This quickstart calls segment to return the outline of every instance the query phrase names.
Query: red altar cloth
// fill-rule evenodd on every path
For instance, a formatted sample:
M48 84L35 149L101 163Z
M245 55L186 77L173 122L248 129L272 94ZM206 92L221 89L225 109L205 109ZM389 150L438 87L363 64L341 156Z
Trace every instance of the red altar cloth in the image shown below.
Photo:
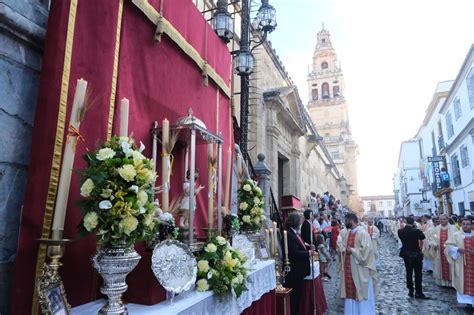
M188 107L192 107L195 116L201 119L211 132L221 132L224 141L223 151L233 147L230 100L209 77L209 86L204 86L201 69L167 35L163 35L160 44L154 41L155 25L130 1L98 0L94 1L58 0L51 2L32 141L32 158L29 167L29 174L20 230L19 250L17 254L12 303L15 314L31 314L37 261L38 261L38 239L42 236L48 237L62 156L77 78L88 80L87 102L89 108L79 130L85 141L77 144L74 169L84 169L87 163L81 158L88 148L93 150L98 143L106 140L108 132L118 133L120 113L120 100L125 97L130 100L129 132L146 145L145 155L151 157L151 136L149 130L154 120L160 122L166 117L172 125L179 117L186 115ZM231 59L228 48L215 34L191 0L174 0L165 2L163 15L212 67L227 85L230 81L231 71ZM96 250L95 237L91 235L67 246L60 270L70 304L74 306L96 299L98 290L98 275L92 268L90 258ZM79 199L79 173L73 172L64 232L64 238L75 238L82 216L74 201ZM177 146L173 152L175 159L171 182L170 201L181 193L184 174L183 147ZM195 227L207 226L207 188L197 196L197 207L195 215ZM198 145L196 153L196 166L202 170L207 170L206 148ZM200 183L207 184L207 172L201 171ZM152 6L159 9L159 1L152 0ZM156 171L161 174L160 162ZM224 157L222 170L226 169ZM203 234L199 227L196 232Z
M304 280L304 286L302 292L302 296L300 302L300 310L299 314L304 315L309 314L313 314L312 303L312 296L311 298L312 290L312 282L314 282L315 290L315 295L316 307L317 315L323 315L327 308L327 303L320 275L312 280Z
M253 302L250 307L244 310L241 315L276 315L276 295L275 290L271 291L266 293L258 300Z

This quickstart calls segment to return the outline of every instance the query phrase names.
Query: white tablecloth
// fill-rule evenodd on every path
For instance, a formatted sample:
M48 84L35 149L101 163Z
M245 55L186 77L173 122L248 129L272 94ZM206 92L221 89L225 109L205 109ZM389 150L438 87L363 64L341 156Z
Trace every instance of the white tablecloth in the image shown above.
M320 274L320 268L319 261L315 261L314 264L314 277L313 279L317 278ZM305 280L312 280L312 276L311 273L309 273L311 274L306 277L305 276ZM311 265L311 262L310 263Z
M202 315L223 314L228 315L235 314L239 314L251 305L255 301L259 300L264 294L276 288L276 281L274 261L272 260L258 261L252 268L247 279L247 286L248 290L243 292L241 296L237 299L230 295L221 302L211 291L203 292L199 292L192 290L175 297L172 303L168 300L155 305L150 306L128 303L127 308L130 315L140 314L187 315ZM101 299L86 304L75 307L71 310L73 315L89 315L96 314L105 303L105 299Z

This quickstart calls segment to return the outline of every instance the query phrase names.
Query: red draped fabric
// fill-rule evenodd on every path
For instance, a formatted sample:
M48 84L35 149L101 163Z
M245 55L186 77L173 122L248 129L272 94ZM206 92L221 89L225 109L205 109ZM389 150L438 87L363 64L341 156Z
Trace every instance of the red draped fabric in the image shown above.
M464 240L464 250L465 248L464 257L465 261L464 270L464 290L463 294L474 296L474 255L467 250L474 250L474 237L466 237Z
M314 285L314 291L316 306L316 315L322 315L326 312L327 308L327 303L323 286L320 275L312 280L314 281L308 280L304 280L304 284L302 292L302 296L300 302L299 314L313 314L312 299L312 291L313 293L312 285Z
M445 280L450 280L449 265L449 264L444 253L445 244L448 238L448 230L446 229L447 230L440 229L440 242L439 246L440 252L441 265L442 273L442 279Z
M201 70L167 35L163 35L160 44L154 41L155 25L130 1L117 0L75 1L56 0L51 3L32 142L32 157L29 169L29 176L23 210L12 303L16 314L31 314L38 250L37 238L50 228L47 219L52 217L51 209L47 215L45 205L53 203L58 175L54 175L54 163L62 163L60 158L66 135L65 125L69 120L75 88L75 83L80 77L88 81L88 111L79 131L85 140L77 145L74 168L82 169L87 165L81 158L87 149L94 149L98 143L106 140L109 124L113 122L113 133L118 133L119 109L120 100L125 97L130 100L129 132L146 145L145 155L151 156L151 144L150 127L155 120L160 123L166 117L172 124L180 117L186 115L187 108L192 106L195 116L201 119L213 133L220 132L224 138L223 151L233 147L229 98L209 79L209 86L204 86ZM164 16L216 71L228 85L231 75L231 58L227 46L220 41L191 0L166 1L164 8ZM61 271L69 302L75 306L97 298L99 278L91 265L90 259L96 249L95 237L91 235L67 246ZM64 234L65 238L75 238L82 216L74 201L80 198L79 193L80 173L74 172L72 178ZM183 146L177 145L173 152L175 159L171 181L170 201L181 193L184 174ZM207 188L198 196L195 220L195 227L207 227ZM207 170L206 148L198 145L196 155L196 166L202 170ZM207 172L202 171L200 180L204 185L207 181ZM66 38L70 38L71 53L67 54ZM113 99L113 79L115 75L116 81L116 95ZM149 1L155 8L159 8L159 1ZM116 53L118 57L116 72L114 66ZM61 94L65 95L65 101L60 103ZM202 230L196 229L200 236L205 234ZM222 170L226 169L224 157ZM65 117L58 119L65 110ZM122 3L123 15L119 15ZM114 113L110 122L109 113Z
M346 294L346 298L352 299L356 299L356 288L353 280L351 268L351 260L350 255L345 254L344 272L345 282ZM346 248L354 248L355 241L355 237L357 233L354 233L350 232L349 235Z
M253 302L250 307L249 307L242 312L241 315L276 315L276 295L275 290L272 290L262 295L260 299Z

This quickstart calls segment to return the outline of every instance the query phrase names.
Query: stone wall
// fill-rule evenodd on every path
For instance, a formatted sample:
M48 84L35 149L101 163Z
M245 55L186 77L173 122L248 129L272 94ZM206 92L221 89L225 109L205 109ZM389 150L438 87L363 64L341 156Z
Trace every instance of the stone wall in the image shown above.
M0 314L9 314L10 292L13 270L16 255L22 204L24 198L30 155L31 136L39 83L43 42L45 37L49 0L0 0L0 131L0 205Z

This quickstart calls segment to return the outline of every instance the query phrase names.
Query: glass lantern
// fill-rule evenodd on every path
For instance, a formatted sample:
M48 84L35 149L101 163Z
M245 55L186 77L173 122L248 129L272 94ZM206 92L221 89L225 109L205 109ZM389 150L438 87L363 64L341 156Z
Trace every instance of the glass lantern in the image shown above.
M227 10L227 0L219 0L217 3L217 9L213 16L212 20L212 24L215 32L221 40L222 40L226 43L230 42L233 37L233 20Z
M257 15L258 25L259 29L265 32L271 33L276 27L277 26L276 17L276 11L274 7L270 5L268 0L262 0L262 4L258 11Z
M254 58L251 52L247 50L242 50L237 53L237 54L234 59L235 64L234 70L235 68L236 73L241 76L247 76L251 74L253 72L254 68L254 62L255 64Z

